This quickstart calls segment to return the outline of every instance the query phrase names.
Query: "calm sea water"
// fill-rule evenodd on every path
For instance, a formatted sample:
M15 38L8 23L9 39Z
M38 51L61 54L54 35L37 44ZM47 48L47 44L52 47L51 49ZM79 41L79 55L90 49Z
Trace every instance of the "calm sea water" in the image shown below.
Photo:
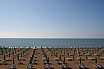
M13 46L22 47L26 47L24 46L28 47L31 46L35 47L33 46L40 47L42 46L43 47L104 47L104 39L51 39L47 38L49 39L42 38L44 39L40 38L42 39L38 38L40 39L26 38L0 38L0 46L5 46L10 47L8 46L15 47Z

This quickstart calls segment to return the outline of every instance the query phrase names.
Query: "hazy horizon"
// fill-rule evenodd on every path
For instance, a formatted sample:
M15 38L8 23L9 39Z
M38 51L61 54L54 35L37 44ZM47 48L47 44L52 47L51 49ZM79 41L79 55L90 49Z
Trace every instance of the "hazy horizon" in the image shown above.
M104 0L4 0L6 1L2 0L0 2L0 38L104 38Z

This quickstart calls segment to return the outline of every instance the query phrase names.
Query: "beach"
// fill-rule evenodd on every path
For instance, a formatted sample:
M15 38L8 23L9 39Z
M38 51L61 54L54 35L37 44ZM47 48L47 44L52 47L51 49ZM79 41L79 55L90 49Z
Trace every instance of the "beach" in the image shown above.
M1 65L0 64L0 69L6 69L10 66L15 66L19 69L26 69L27 66L33 66L37 69L44 69L48 66L49 66L55 69L62 69L62 67L60 67L65 65L69 67L74 69L78 69L79 68L75 65L84 65L88 67L89 68L93 69L97 68L92 65L103 65L104 67L104 52L103 54L104 48L44 48L40 47L42 48L35 48L37 49L31 48L11 48L10 54L10 58L9 56L9 52L10 48L1 48L2 51L3 49L3 55L1 51L0 53L0 62L4 62L6 60L6 62L9 64L5 65L4 63ZM34 57L32 59L32 61L31 63L30 57ZM21 61L21 64L19 64L19 61ZM18 57L18 53L19 55L19 60ZM5 54L5 58L4 60L4 56ZM97 56L97 60L95 59ZM13 63L13 59L14 57L14 61ZM48 59L49 57L49 61L48 63ZM16 54L15 52L16 49ZM22 57L21 55L22 52ZM60 57L61 54L61 59ZM74 54L74 59L73 57ZM86 57L87 54L87 59ZM100 59L99 57L100 54ZM7 53L6 51L7 49ZM24 55L23 53L24 51ZM35 64L34 62L35 60Z

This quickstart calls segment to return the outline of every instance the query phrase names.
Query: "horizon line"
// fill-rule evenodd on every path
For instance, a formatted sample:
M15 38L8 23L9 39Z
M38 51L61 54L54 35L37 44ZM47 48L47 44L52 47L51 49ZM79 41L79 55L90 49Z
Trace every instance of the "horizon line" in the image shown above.
M0 37L0 39L3 38L15 38L20 39L18 38L28 39L26 38L35 39L39 39L37 38L44 39L104 39L104 37L100 38L102 37Z

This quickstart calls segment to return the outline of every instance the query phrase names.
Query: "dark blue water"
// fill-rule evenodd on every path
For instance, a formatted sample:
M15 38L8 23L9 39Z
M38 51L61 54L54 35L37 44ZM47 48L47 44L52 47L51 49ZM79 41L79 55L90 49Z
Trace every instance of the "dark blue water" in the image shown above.
M48 39L42 38L44 39L40 38L38 39L28 38L0 38L0 46L7 46L7 47L11 46L11 47L15 46L19 47L18 46L23 47L27 46L26 47L32 46L35 47L33 46L39 47L43 46L44 47L48 47L46 46L51 47L100 47L104 46L104 39L52 39L46 38Z

